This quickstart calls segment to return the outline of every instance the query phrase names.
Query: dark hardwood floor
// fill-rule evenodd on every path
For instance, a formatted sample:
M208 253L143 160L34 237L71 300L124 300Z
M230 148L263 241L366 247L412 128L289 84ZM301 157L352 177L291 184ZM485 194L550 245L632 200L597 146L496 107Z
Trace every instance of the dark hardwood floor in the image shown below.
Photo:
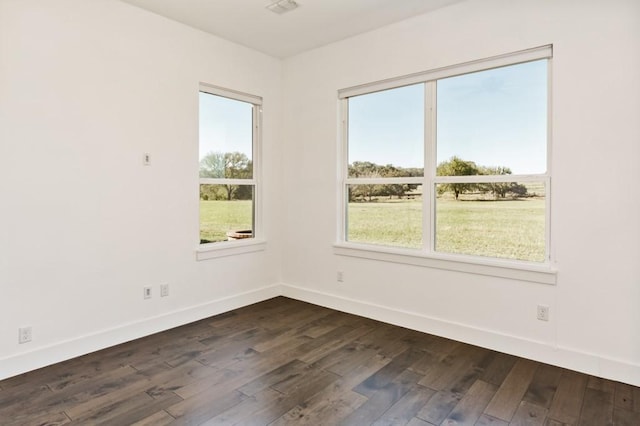
M280 297L2 381L0 385L0 425L166 425L170 424L331 425L550 425L640 425L640 388L594 377L293 300Z

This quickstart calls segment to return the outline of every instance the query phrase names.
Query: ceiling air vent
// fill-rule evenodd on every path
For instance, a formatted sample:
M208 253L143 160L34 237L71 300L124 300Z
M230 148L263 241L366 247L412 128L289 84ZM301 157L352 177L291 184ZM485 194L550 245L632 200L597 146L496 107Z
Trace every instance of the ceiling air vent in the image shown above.
M266 6L267 9L277 14L283 14L290 11L295 9L299 6L297 2L293 0L278 0Z

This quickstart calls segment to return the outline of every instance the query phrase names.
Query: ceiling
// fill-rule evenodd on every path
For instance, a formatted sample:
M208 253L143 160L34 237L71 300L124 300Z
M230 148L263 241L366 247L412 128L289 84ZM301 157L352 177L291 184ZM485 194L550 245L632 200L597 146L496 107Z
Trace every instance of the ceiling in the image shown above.
M121 0L125 2L275 57L284 58L365 32L465 0L296 0L299 8L280 15L266 9L272 0Z

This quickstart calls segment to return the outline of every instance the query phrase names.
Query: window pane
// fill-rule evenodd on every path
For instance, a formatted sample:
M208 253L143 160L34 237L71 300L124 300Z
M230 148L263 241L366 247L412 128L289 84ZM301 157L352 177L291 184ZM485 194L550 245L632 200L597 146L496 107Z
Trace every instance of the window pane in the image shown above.
M348 185L347 235L346 240L356 242L413 248L419 248L422 244L422 198L420 188L414 189L410 195L406 195L401 198L385 195L386 196L376 195L380 188L388 185Z
M455 158L474 165L460 174L469 175L495 174L496 170L508 170L509 174L537 174L546 172L547 128L547 59L442 79L437 82L437 164L441 165ZM452 175L455 169L439 167L438 175Z
M220 178L251 179L253 175L253 105L248 103L202 92L198 95L200 100L199 139L200 177L207 178Z
M352 97L348 99L348 153L349 177L373 177L422 176L424 164L424 83Z
M545 261L545 186L544 182L510 183L484 183L467 184L466 190L460 191L456 200L453 184L437 184L435 245L436 251L443 252L541 262Z
M254 221L254 185L216 185L200 184L200 234L201 244L213 242L244 239L253 237Z

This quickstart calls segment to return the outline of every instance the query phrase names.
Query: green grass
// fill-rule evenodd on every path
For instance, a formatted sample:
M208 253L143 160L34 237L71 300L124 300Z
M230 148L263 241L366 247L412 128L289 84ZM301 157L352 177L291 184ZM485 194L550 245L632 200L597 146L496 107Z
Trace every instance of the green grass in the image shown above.
M374 202L353 202L348 205L348 240L354 242L372 243L412 248L419 248L422 244L422 200L378 200Z
M438 201L436 211L436 251L542 262L545 257L545 203L543 199L521 199L519 200L484 201L460 201L446 200Z
M517 200L483 201L458 201L438 198L436 213L436 251L442 252L534 261L543 261L545 256L545 201L541 198L529 198ZM412 248L419 248L422 244L422 203L421 199L407 200L380 200L373 202L360 202L348 203L348 241ZM200 239L211 241L223 241L227 239L226 232L230 230L252 229L252 204L251 200L235 201L204 201L200 200Z
M226 232L232 230L248 230L252 229L252 211L253 209L251 200L235 200L231 201L217 200L200 200L200 239L210 241L223 241L227 240Z
M436 212L436 251L442 252L534 261L543 261L545 257L545 200L537 198L491 201L458 201L438 198ZM421 246L421 228L422 216L420 200L380 200L371 203L359 202L349 204L348 241L416 248Z

